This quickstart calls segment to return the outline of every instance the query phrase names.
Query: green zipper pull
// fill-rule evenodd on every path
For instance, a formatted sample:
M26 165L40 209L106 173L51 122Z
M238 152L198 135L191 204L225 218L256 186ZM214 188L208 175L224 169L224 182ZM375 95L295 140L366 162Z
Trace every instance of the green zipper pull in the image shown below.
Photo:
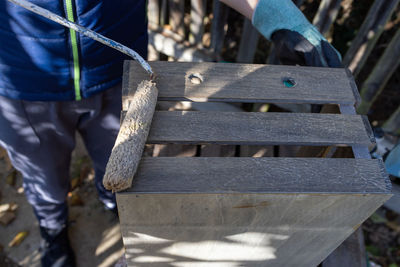
M72 50L73 57L74 71L74 82L75 94L75 98L77 101L81 100L80 87L80 75L79 56L78 49L77 34L75 30L70 29L70 33ZM74 17L73 11L72 0L66 0L67 19L72 22L75 22Z

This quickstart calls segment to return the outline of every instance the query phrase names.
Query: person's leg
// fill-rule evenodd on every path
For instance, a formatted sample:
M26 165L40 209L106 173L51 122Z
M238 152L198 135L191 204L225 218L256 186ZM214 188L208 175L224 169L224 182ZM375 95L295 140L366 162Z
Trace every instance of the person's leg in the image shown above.
M39 220L40 230L43 239L42 250L42 262L44 266L48 266L57 261L63 266L74 266L74 256L69 244L67 226L68 213L66 199L69 187L69 173L70 155L74 145L74 129L78 116L65 116L63 107L55 102L35 102L15 100L0 97L0 144L6 148L9 154L11 161L15 168L23 174L23 183L26 197L33 207L35 214Z
M100 200L105 204L106 208L111 209L115 209L115 196L112 192L105 189L102 182L107 162L119 131L120 123L120 115L122 106L121 93L121 84L97 95L92 98L92 105L93 110L91 112L81 115L78 126L79 131L82 136L87 149L92 159L95 171L95 182L99 195Z
M70 121L62 122L67 125L60 125L59 120L66 119L57 114L57 105L52 102L36 102L13 100L4 97L0 97L0 123L1 127L0 136L0 142L7 149L12 163L16 169L22 173L24 179L23 183L27 199L31 203L38 218L40 226L48 228L56 229L67 223L67 207L65 202L69 187L69 173L70 155L75 143L74 137L73 122Z

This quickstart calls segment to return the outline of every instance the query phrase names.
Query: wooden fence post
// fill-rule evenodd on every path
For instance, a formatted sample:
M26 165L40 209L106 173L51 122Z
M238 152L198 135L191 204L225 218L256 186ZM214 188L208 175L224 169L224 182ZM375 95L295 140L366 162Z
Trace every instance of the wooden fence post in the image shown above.
M211 29L211 42L210 47L212 51L217 58L218 59L224 43L224 38L226 34L226 25L229 12L229 8L224 4L218 0L214 0L213 5L213 17Z
M168 23L167 10L168 6L168 2L167 1L169 0L161 0L160 17L160 25L164 25Z
M383 123L382 129L386 132L399 135L400 133L400 105L396 110L384 124Z
M389 44L384 53L381 57L370 75L364 83L361 89L361 94L362 100L361 105L357 108L358 113L362 114L366 114L369 110L376 98L383 89L394 72L400 64L400 29L398 29L395 35Z
M236 62L241 63L253 63L254 56L256 51L259 38L260 35L257 30L253 26L251 21L247 19L245 19L242 35L239 47L239 51L236 60Z
M204 0L191 0L191 10L190 14L191 18L190 27L190 31L189 40L190 44L194 44L198 45L202 44L202 40L204 29L204 24L203 22L206 11L206 1Z
M184 0L169 0L170 15L169 22L172 28L172 30L178 34L183 37L185 36L184 21Z
M355 77L359 74L367 59L384 29L385 25L390 18L397 5L399 2L399 0L375 0L369 11L367 16L362 25L355 39L353 40L351 45L343 60L343 64L350 69Z
M160 11L159 7L158 0L148 0L148 20L150 24L158 25L159 23L159 17Z
M160 12L159 1L157 0L148 0L148 21L150 28L153 27L159 27L159 18ZM155 49L152 45L148 45L148 60L150 61L154 61L159 60L159 56L160 56L159 52L155 50Z
M318 11L315 16L313 20L313 23L317 28L323 35L326 35L331 27L336 18L339 11L341 2L343 0L322 0L319 7Z

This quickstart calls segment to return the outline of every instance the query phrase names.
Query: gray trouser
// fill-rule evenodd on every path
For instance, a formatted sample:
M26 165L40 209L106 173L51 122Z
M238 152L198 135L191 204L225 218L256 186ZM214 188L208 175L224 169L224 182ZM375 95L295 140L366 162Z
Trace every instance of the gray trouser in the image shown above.
M115 201L114 195L103 187L102 182L106 164L117 135L119 128L121 105L121 87L120 85L82 101L33 101L13 100L0 96L0 145L7 149L12 163L23 175L23 181L26 197L32 205L41 227L56 229L67 223L68 211L66 202L70 181L69 172L71 153L75 145L75 132L79 131L83 139L94 165L95 173L95 183L101 200L106 203Z

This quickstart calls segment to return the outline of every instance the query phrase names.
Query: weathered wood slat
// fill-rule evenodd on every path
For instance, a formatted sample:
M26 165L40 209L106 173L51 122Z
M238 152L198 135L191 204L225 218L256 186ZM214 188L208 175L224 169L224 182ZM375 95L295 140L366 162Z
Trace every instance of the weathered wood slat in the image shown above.
M382 128L385 132L393 134L400 134L400 105L395 111L383 125Z
M156 111L154 115L151 128L147 142L160 144L167 143L190 144L221 144L260 145L311 145L318 146L331 145L369 145L371 140L366 131L362 116L356 115L321 114L283 113L233 112L211 112L189 111Z
M148 10L148 17L149 23L156 25L160 24L159 23L159 15L160 13L158 0L149 0L148 3L147 12Z
M255 28L250 20L246 19L245 20L243 28L243 32L240 43L239 47L238 56L237 54L236 62L243 63L253 63L254 56L257 48L258 42L260 36L259 32Z
M322 0L316 15L315 16L313 20L313 23L322 34L325 35L327 34L331 26L336 19L337 16L339 11L342 0Z
M157 83L159 90L159 100L188 101L202 102L211 101L234 102L262 102L287 103L344 104L354 105L356 101L351 89L349 79L344 69L265 65L249 64L213 63L165 62L150 62L152 67L158 78ZM128 61L125 65L124 79L128 79L129 83L123 87L123 99L126 100L133 95L138 83L149 76L133 61ZM194 84L190 81L189 76L196 73L201 74L204 80L199 84ZM292 78L296 81L297 85L291 88L286 87L283 83L283 78Z
M338 195L302 194L134 194L121 193L117 195L122 234L127 256L128 266L241 266L279 267L286 266L316 266L331 252L363 221L389 197L387 195L369 194L363 196L352 194Z
M364 267L368 266L366 262L367 257L365 247L363 233L360 227L348 238L332 253L322 262L321 267L337 267L339 266Z
M356 146L352 146L352 148L353 154L355 158L361 158L370 159L371 157L368 147L369 146L365 146L355 145ZM371 141L374 143L376 142L371 126L369 123L367 116L363 116L363 121L365 126L366 132L370 137ZM356 111L354 106L339 105L340 112L343 114L348 114L348 115L352 114L356 114Z
M163 157L161 158L143 158L140 164L132 186L127 192L142 193L247 193L353 193L361 194L368 193L390 193L390 183L384 169L382 161L377 159L306 158L254 158L236 157L225 158L221 157L171 158Z
M224 42L226 32L227 28L226 29L227 20L229 12L229 8L226 5L219 1L213 1L213 16L211 30L211 42L210 47L212 51L216 56L218 58L220 57L220 53L222 49Z
M349 68L353 72L354 76L358 76L379 38L383 32L385 25L390 18L399 2L399 0L375 0L368 13L362 25L357 34L356 38L352 41L351 45L343 59L343 64Z
M181 36L185 36L184 23L184 0L169 0L169 4L170 16L169 22L172 28L172 30Z
M153 47L157 51L174 58L179 61L195 61L193 62L209 61L213 58L207 54L204 50L200 50L193 47L189 47L177 42L174 38L169 37L157 32L149 31L149 45Z
M159 20L160 14L159 1L157 0L149 0L148 2L147 11L148 21L149 25L153 25L153 27L159 27ZM158 51L155 50L153 46L149 45L148 48L148 58L146 58L150 61L154 61L159 60L160 55Z
M168 20L167 15L167 7L168 3L167 1L169 0L161 0L160 17L160 25L164 25L167 24Z
M167 155L169 148L181 150L182 144L202 144L190 148L190 157L179 158L175 157L142 158L132 188L117 194L121 228L129 266L203 265L232 266L316 266L336 248L375 210L390 197L390 183L381 160L361 158L287 158L295 152L287 150L302 145L315 147L326 145L330 147L351 149L340 145L352 146L357 157L367 154L366 147L372 139L361 116L355 114L353 106L358 101L358 94L353 81L344 70L300 67L204 63L152 63L158 77L157 85L160 90L160 100L218 101L225 102L258 102L339 104L340 110L351 114L272 113L245 112L163 111L155 113L148 143L177 143L178 145L167 145L166 151L154 151L154 155ZM147 74L130 62L126 62L123 84L124 110L128 106L135 87ZM250 154L253 147L242 147L238 145L276 145ZM298 85L291 88L283 86L283 77L293 78ZM287 157L267 157L259 158L231 156L277 156L284 152ZM196 79L189 79L190 75L198 75ZM323 105L327 107L339 107L336 105Z
M372 105L378 96L382 91L385 87L389 80L400 64L400 28L399 28L382 55L370 74L363 84L360 91L362 99L361 105L356 109L361 114L367 114Z
M207 2L204 0L191 0L191 10L190 14L191 18L190 29L189 42L192 44L202 45L202 40L204 29L204 25L203 21L205 16Z

